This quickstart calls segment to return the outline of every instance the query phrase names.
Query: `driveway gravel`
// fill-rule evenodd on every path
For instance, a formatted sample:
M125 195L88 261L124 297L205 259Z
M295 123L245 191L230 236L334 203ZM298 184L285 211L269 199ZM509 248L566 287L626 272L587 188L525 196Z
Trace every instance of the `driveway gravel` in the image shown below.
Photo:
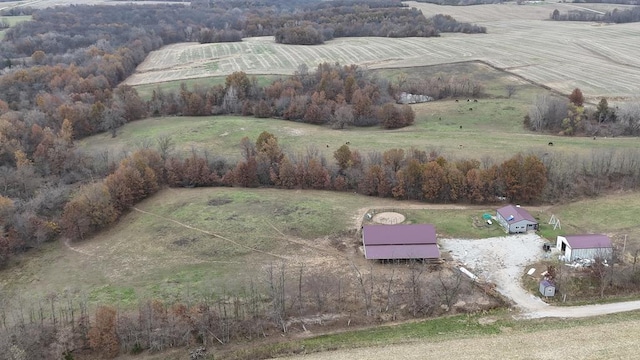
M501 237L481 239L441 239L440 243L442 252L450 252L453 259L458 261L467 269L483 280L494 283L497 291L514 302L515 306L524 312L538 311L550 306L538 297L529 293L522 288L520 280L525 269L526 265L535 263L543 259L546 253L542 250L542 246L545 241L536 234L521 234Z

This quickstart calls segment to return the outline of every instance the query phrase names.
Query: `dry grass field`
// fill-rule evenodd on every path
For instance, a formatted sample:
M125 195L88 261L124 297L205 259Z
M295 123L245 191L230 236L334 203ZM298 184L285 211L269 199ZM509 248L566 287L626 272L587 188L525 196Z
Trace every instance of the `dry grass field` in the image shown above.
M640 24L607 25L583 22L553 22L546 19L555 8L564 11L574 8L572 4L547 4L518 6L513 3L467 7L445 7L429 4L409 2L409 5L419 8L428 16L438 13L450 14L459 20L477 23L487 27L489 33L472 35L458 34L446 34L438 38L341 38L316 46L300 46L276 44L271 37L250 38L238 43L206 44L186 43L170 45L151 53L147 59L126 82L131 85L136 85L229 74L234 71L244 71L251 74L291 74L303 63L312 68L320 62L355 64L370 68L411 67L474 60L480 60L566 94L578 86L591 101L602 96L623 100L636 96L640 77L640 49L636 44ZM611 5L599 4L596 11L611 9Z

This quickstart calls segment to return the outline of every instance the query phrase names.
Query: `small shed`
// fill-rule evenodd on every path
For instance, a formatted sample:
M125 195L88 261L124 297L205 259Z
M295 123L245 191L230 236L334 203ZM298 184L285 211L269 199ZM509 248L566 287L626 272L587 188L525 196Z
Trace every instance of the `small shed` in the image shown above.
M565 261L570 262L580 259L591 259L600 258L608 260L611 260L613 252L611 239L607 235L599 234L584 234L580 235L573 235L557 236L557 240L556 247L561 251L564 256Z
M437 259L441 256L437 243L435 227L430 224L400 224L396 225L367 225L363 226L362 237L365 259L378 259L382 260L403 259Z
M537 220L524 209L518 206L508 205L497 210L496 218L507 233L524 233L530 230L538 230L539 226Z
M552 297L555 295L555 291L556 289L554 284L550 281L545 279L540 282L539 286L539 290L542 295L546 297Z

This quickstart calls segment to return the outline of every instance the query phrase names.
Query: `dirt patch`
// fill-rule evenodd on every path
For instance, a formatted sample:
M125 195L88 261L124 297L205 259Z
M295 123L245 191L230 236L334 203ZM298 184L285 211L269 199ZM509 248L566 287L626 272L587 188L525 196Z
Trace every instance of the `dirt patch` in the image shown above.
M215 198L211 199L206 203L210 206L219 206L231 203L233 200L229 198Z
M180 247L186 246L197 241L199 239L195 238L189 238L183 237L172 242L173 245Z
M395 224L399 224L405 221L405 216L399 213L393 212L382 212L384 213L379 213L375 215L374 215L372 220L377 223L390 225Z

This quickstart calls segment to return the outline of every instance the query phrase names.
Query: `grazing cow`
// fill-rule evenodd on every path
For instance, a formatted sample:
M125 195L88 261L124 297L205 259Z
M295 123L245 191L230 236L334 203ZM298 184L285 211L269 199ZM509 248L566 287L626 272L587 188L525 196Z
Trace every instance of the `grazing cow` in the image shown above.
M552 146L555 144L553 142L549 142L548 145L548 146Z
M463 149L464 146L461 144L459 145L459 149Z
M467 102L470 102L470 99L467 99Z
M346 145L349 145L350 143L350 141L348 141L347 140Z
M474 103L477 103L479 101L476 99L474 99Z
M455 102L458 103L459 101L460 100L456 99Z
M464 126L460 125L459 128L462 129L463 127Z
M472 111L473 109L474 108L469 108L469 111Z
M596 136L595 137L594 135L593 140L596 140Z
M329 148L329 145L327 143L326 147Z

